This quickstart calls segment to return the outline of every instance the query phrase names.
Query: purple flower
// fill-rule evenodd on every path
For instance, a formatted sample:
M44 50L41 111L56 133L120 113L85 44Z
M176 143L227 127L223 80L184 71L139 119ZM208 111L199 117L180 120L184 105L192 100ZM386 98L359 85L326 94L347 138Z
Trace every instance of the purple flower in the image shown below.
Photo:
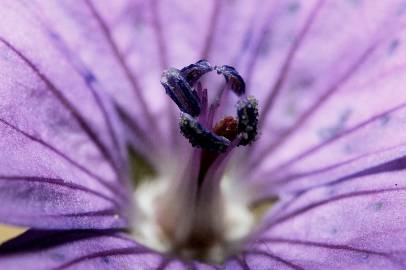
M406 93L404 88L406 0L371 1L355 0L219 1L176 0L60 1L5 0L0 2L0 148L0 223L30 227L27 232L0 246L0 269L366 269L406 269L406 241L406 140L404 134L406 119Z

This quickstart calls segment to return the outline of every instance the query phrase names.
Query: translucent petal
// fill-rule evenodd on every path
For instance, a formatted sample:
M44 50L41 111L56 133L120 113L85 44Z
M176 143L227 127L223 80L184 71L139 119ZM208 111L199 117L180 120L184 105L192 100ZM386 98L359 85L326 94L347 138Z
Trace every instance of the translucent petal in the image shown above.
M122 227L126 225L128 202L128 176L122 174L121 169L126 166L125 139L109 97L97 88L98 82L90 70L80 69L72 63L63 50L55 44L55 38L44 30L34 13L24 8L19 1L5 1L0 4L2 20L0 27L0 81L0 132L1 136L0 191L2 202L0 209L0 221L35 228L101 228Z

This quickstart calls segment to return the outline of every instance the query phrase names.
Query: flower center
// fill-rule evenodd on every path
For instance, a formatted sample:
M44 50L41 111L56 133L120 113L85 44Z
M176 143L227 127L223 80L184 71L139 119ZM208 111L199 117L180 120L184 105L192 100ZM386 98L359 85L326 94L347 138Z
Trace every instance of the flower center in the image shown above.
M164 178L137 189L135 198L144 215L143 222L136 225L138 234L145 239L144 243L158 249L189 259L219 262L235 251L238 244L250 230L253 223L253 217L244 201L243 192L237 189L225 175L226 165L236 147L249 145L256 139L258 126L258 106L255 98L245 96L245 84L243 79L232 66L211 66L205 59L179 70L171 68L163 72L161 82L170 98L175 102L180 111L179 130L193 147L187 147L186 162L173 162L176 170L171 173L166 173ZM220 89L210 103L208 92L201 84L200 79L203 75L213 71L225 77L226 85ZM225 109L229 92L234 93L238 99L235 116L217 117ZM181 153L173 153L180 161Z

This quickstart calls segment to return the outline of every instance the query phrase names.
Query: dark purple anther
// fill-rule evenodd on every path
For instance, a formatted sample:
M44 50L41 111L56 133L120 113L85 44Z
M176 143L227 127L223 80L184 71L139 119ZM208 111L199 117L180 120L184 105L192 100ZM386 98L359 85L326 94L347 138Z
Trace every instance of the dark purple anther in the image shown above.
M247 145L254 141L258 132L258 105L256 99L252 97L245 97L245 83L243 79L233 67L226 65L211 67L207 60L201 60L193 64L189 65L180 70L173 68L168 69L164 71L161 77L161 82L166 90L166 92L177 105L182 112L179 124L182 135L188 139L192 146L201 148L208 151L216 153L224 153L236 138L238 145ZM203 75L214 70L219 74L223 75L229 87L224 89L230 89L239 96L244 95L237 104L237 117L225 116L219 123L212 123L217 109L221 106L221 101L222 91L209 107L208 102L208 91L202 87L201 82L197 83ZM196 90L192 87L196 83Z
M180 72L185 78L192 87L204 74L205 74L213 70L213 69L207 60L201 60L193 64L189 65L186 67L182 68Z
M164 71L161 77L161 83L172 100L176 103L180 110L194 117L199 115L201 111L201 107L200 100L195 90L191 86L179 70L174 68L171 68Z
M241 99L237 104L238 129L238 133L241 137L239 145L247 145L254 141L258 133L258 103L255 98L250 96L246 98Z
M219 136L204 127L194 118L186 113L182 113L181 116L179 126L180 124L180 129L183 135L188 139L192 146L201 148L210 151L220 153L225 152L230 144L229 140L222 136Z
M218 74L222 74L224 77L227 83L230 83L230 88L239 96L243 95L245 92L245 83L243 79L236 70L235 68L227 65L222 65L224 66L216 66L215 69L216 70Z

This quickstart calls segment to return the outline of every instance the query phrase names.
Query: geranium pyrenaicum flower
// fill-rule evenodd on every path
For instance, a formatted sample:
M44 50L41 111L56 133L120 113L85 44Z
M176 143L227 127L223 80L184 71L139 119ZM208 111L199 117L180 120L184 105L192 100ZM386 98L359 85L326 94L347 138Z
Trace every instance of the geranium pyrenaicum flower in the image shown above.
M406 0L368 1L364 0L215 0L209 1L187 0L135 0L101 1L3 0L0 6L0 222L30 228L27 232L0 246L0 269L267 269L406 269L406 52Z

